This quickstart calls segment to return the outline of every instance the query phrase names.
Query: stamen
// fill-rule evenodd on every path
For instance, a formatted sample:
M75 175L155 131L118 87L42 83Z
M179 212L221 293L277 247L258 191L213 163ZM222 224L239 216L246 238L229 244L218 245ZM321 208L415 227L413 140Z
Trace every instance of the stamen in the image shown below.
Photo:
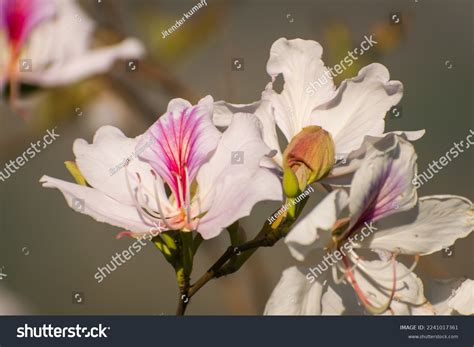
M389 262L387 262L381 266L375 266L367 264L363 264L361 258L357 255L353 249L352 248L349 252L349 258L360 268L365 272L367 273L371 271L383 270L384 269L390 266L392 264Z
M191 204L190 197L190 188L189 175L188 171L187 166L184 166L185 176L185 188L186 200L185 204L186 210L186 214L187 224L189 225L191 220L190 213L190 208Z
M131 186L130 180L129 176L128 163L126 163L125 168L125 174L127 186L129 192L132 197L134 203L140 216L145 220L153 221L150 217L150 216L145 215L142 210L141 206L137 199L133 190Z
M184 204L184 200L183 193L181 183L181 176L180 176L177 174L175 174L175 176L177 180L178 184L177 183L178 189L178 207L182 208L183 202Z
M158 193L157 182L157 175L154 170L151 170L151 172L154 178L154 190L156 202L159 212L161 216L161 219L168 229L172 230L173 229L169 223L167 222L166 217L163 211L159 197Z
M354 274L350 268L349 270L349 264L347 256L343 258L344 265L346 266L346 275L348 278L356 293L364 305L365 308L370 312L374 314L380 314L384 312L389 308L396 290L396 264L395 257L395 253L392 258L393 271L391 292L387 303L379 307L374 306L370 303L358 284Z

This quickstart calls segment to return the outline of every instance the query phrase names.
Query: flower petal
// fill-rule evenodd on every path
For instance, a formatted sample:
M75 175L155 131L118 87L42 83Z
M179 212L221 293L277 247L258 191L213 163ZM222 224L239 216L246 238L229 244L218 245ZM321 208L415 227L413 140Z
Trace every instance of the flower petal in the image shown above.
M0 27L5 27L9 39L12 44L21 46L33 29L45 20L52 17L55 13L54 2L51 0L2 0L0 3Z
M358 266L354 270L354 276L360 288L364 295L373 306L380 307L387 303L390 298L393 284L393 266L386 266L385 262L376 260L378 261L361 261L361 264L369 270L363 272ZM410 315L416 312L421 312L417 309L427 302L424 293L424 288L421 280L402 263L396 262L396 267L395 271L396 277L394 300L390 304L390 311L386 311L385 314L406 315Z
M466 279L456 291L448 301L448 306L460 313L464 315L474 315L474 281L470 279Z
M270 57L267 64L267 71L274 81L279 74L283 75L285 83L281 94L272 91L269 96L273 106L277 124L288 141L304 127L311 124L310 117L313 109L331 99L334 94L334 85L329 73L321 59L323 50L320 44L314 41L298 39L289 40L281 38L273 43L270 52ZM323 81L322 85L314 92L311 85L316 81Z
M416 187L411 183L416 171L416 155L413 146L407 141L395 135L389 135L388 138L392 143L388 150L380 151L374 146L372 150L368 151L366 157L355 174L351 184L350 201L351 223L350 228L356 224L360 225L366 222L374 222L393 213L404 211L411 208L416 204L417 198Z
M282 272L282 276L273 291L267 303L264 311L264 315L319 315L322 313L321 302L323 294L323 284L322 286L323 277L319 278L312 284L305 276L303 268L291 267Z
M40 72L31 74L25 73L21 74L21 79L26 82L34 84L38 84L48 87L68 84L99 74L103 73L110 69L117 60L124 59L133 59L140 58L144 53L143 45L137 39L129 38L115 45L107 47L102 47L82 53L82 55L74 57L67 61L54 61L47 69Z
M19 78L26 83L47 86L64 85L107 71L117 59L137 59L143 56L145 50L143 44L136 39L128 38L117 44L112 46L91 49L91 44L95 27L94 23L74 0L54 0L56 15L55 20L46 22L33 31L30 39L22 55L23 58L31 59L34 63L33 71L20 73Z
M340 160L336 163L328 177L322 180L323 183L339 186L349 186L356 171L361 165L364 159L368 156L367 152L375 149L382 152L391 150L396 144L391 134L397 135L406 140L411 141L418 139L424 134L424 130L420 131L414 132L391 132L386 134L382 137L365 136L362 145L356 150L349 153L337 153L337 159Z
M390 80L388 71L384 65L373 63L361 69L357 77L343 81L334 98L325 104L318 107L312 114L313 123L322 127L333 135L337 153L348 153L360 147L366 135L377 136L382 136L385 124L384 119L387 111L394 105L398 104L403 94L402 82Z
M150 232L153 227L153 225L143 221L135 206L132 206L121 203L107 196L101 192L95 189L67 182L47 176L43 176L40 180L44 187L49 188L57 188L62 192L69 206L77 211L90 216L97 221L106 223L135 232L141 233Z
M128 188L126 175L128 171L133 190L137 184L136 172L140 175L145 193L149 195L149 200L150 206L156 211L157 209L153 186L154 179L150 171L152 167L147 163L140 160L137 156L145 149L137 146L138 141L142 138L142 136L132 139L125 136L120 129L110 126L104 126L97 131L94 137L92 144L88 144L85 140L79 139L74 142L73 150L76 156L76 162L82 174L88 183L93 187L119 202L129 205L134 205L134 200ZM171 208L163 189L158 189L160 199L168 212ZM150 146L149 138L148 142L144 142L142 146ZM162 187L164 185L159 177L159 182L158 186Z
M282 200L281 184L278 177L269 170L260 166L263 157L271 152L261 137L260 123L255 116L248 114L236 114L229 127L224 133L214 154L210 160L202 166L197 176L200 209L207 212L200 222L197 230L206 239L216 236L227 226L239 219L250 214L252 208L257 202L265 200ZM239 161L232 164L232 158L237 156Z
M340 216L342 211L348 205L348 196L346 192L342 190L335 190L328 195L310 212L295 225L286 237L285 241L292 255L299 261L303 261L309 252L314 249L323 249L331 239L331 230Z
M376 232L366 245L366 247L391 251L398 250L405 254L418 254L425 255L430 254L452 245L459 238L463 238L469 235L474 228L474 215L471 201L463 197L448 195L439 195L420 198L418 206L411 211L401 214L397 214L379 223L381 230Z
M282 154L276 130L276 125L271 102L272 89L272 84L269 83L262 94L262 100L251 104L232 104L221 101L214 103L214 123L218 126L223 126L227 127L231 122L232 118L236 113L245 114L253 114L258 118L262 125L262 133L264 142L277 153L270 159L278 165L276 166L282 168ZM264 167L272 168L276 165L267 165L265 160Z
M184 99L174 99L169 103L167 112L152 125L137 146L145 148L139 156L144 160L148 161L160 176L164 179L171 189L179 202L179 207L184 203L180 201L180 191L185 193L186 189L194 179L201 165L208 160L216 148L221 134L212 123L213 105L212 97L203 98L196 106L192 106ZM147 137L152 141L147 146Z

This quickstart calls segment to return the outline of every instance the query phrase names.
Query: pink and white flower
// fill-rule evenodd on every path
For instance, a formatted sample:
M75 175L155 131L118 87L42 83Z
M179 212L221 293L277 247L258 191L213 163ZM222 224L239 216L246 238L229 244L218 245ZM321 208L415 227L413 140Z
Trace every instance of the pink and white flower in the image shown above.
M131 231L128 235L137 236L147 232L155 225L166 226L166 230L198 231L205 240L217 236L223 229L242 217L249 215L254 205L262 200L281 200L282 194L279 178L268 169L260 167L260 161L272 153L261 137L261 125L254 115L242 114L235 118L223 134L212 124L213 104L212 96L204 97L195 107L184 99L174 99L169 103L167 112L142 135L132 139L125 136L119 129L107 126L98 130L91 145L81 139L76 140L73 147L77 165L90 187L74 184L46 176L40 180L46 188L59 188L72 208L77 200L84 201L82 212L96 219ZM110 171L132 153L138 157L127 161L125 167L111 175Z
M472 202L465 198L451 195L430 196L418 199L416 189L412 182L416 172L416 155L411 144L399 136L391 134L374 144L374 139L369 138L365 144L367 151L351 183L350 196L343 190L338 189L332 192L291 230L285 241L296 260L304 260L310 251L316 249L328 249L339 254L338 260L330 270L326 264L316 272L322 275L317 277L306 268L307 276L295 267L284 274L267 305L267 314L286 314L290 307L287 300L284 305L279 303L286 291L301 293L297 301L301 307L292 309L302 312L317 314L325 311L320 304L324 293L330 305L339 307L338 312L344 312L341 296L345 289L337 289L336 285L345 279L351 284L365 308L374 313L391 312L395 314L408 314L433 312L423 294L423 286L412 270L397 262L394 257L401 254L416 256L429 255L452 245L457 239L467 237L474 228L474 218ZM354 249L371 250L377 253L382 260L364 260ZM299 287L318 287L310 292ZM366 234L363 227L375 224ZM308 303L309 298L317 301ZM332 273L332 278L327 273Z
M141 57L144 53L144 47L137 39L129 38L116 45L96 48L91 47L95 24L77 4L75 0L0 0L0 34L3 30L5 35L0 35L0 85L7 81L15 83L19 82L49 87L68 84L107 71L117 59L132 59ZM20 71L19 65L20 59L31 60L31 66L25 71ZM12 92L18 87L13 85Z

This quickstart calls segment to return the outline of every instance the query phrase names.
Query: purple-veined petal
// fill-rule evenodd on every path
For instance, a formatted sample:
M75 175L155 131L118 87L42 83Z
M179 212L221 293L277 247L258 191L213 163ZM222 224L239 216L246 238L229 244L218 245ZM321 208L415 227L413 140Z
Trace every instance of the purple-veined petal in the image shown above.
M349 228L360 226L365 222L374 222L395 213L410 209L416 204L417 198L416 187L411 183L416 173L416 154L412 145L404 139L395 135L389 135L387 139L392 141L393 145L388 146L388 150L379 151L376 146L368 152L360 167L355 174L351 184L350 201L351 224Z
M368 154L367 152L372 150L385 151L389 151L395 144L393 140L393 135L389 134L395 134L408 141L413 141L421 137L425 131L421 130L422 131L406 132L391 132L386 134L382 137L365 136L362 144L358 149L348 153L337 153L337 161L328 177L322 180L321 182L337 186L350 186L354 174L361 165L363 161Z

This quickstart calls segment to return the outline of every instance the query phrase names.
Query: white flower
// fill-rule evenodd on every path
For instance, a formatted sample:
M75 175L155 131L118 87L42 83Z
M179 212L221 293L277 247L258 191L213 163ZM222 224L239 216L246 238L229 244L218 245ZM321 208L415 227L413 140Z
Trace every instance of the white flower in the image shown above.
M416 173L416 155L409 142L398 136L392 134L375 143L369 138L365 145L367 150L351 183L350 196L343 190L336 190L331 193L290 231L285 240L295 258L302 261L312 249L329 249L332 255L339 255L334 262L323 261L315 268L307 269L304 284L294 268L290 271L297 280L299 286L307 286L309 282L321 287L321 279L327 279L333 285L340 283L345 278L351 284L365 308L374 313L391 312L397 314L424 313L426 308L422 284L409 268L395 261L395 256L402 254L418 256L430 254L450 246L459 238L465 237L474 229L474 219L471 201L463 197L448 195L431 196L418 199L412 180ZM353 249L375 250L383 260L366 262ZM274 298L266 309L270 313L283 314ZM275 291L297 284L287 284L284 275ZM332 279L326 278L328 270L334 275ZM284 294L274 292L273 296L280 296ZM304 292L306 303L308 293Z
M264 125L264 138L266 143L278 152L274 159L277 165L282 167L282 153L284 148L280 149L277 136L276 125L280 129L288 142L306 126L315 125L320 126L332 135L337 159L344 159L345 165L335 165L330 177L340 176L356 170L355 165L349 166L353 157L349 154L360 148L365 136L382 137L384 133L386 111L400 102L403 92L402 82L390 80L388 71L383 65L375 63L362 68L357 77L343 81L336 91L332 78L327 78L328 71L321 59L323 50L319 43L309 40L280 38L272 45L266 71L272 77L272 82L267 85L263 93L261 102L245 105L230 104L223 102L218 102L214 121L221 126L227 125L235 112L254 112ZM414 141L424 135L424 130L412 132L396 132ZM280 94L273 89L273 83L280 74L284 79L284 88ZM315 92L311 93L307 90L313 81L327 81Z
M75 0L2 0L2 4L6 10L2 12L0 21L3 25L6 36L0 35L0 88L4 81L18 82L49 87L68 84L107 71L117 59L132 59L141 57L144 53L144 47L137 39L129 38L113 46L92 48L92 41L95 24L77 4ZM25 69L19 69L19 59L25 59Z
M269 170L260 166L261 159L272 152L262 140L258 120L251 114L240 114L222 135L212 124L213 100L209 95L194 106L182 99L174 99L169 103L167 112L152 125L146 133L133 139L127 138L119 129L107 126L98 130L91 145L79 138L74 144L77 165L90 187L70 183L46 176L41 179L45 187L61 189L70 207L74 207L74 201L83 201L81 212L91 216L97 220L130 230L132 237L147 232L155 225L165 226L165 230L196 230L206 239L217 236L223 229L242 217L249 215L253 206L262 200L280 200L282 193L279 178ZM171 193L166 193L165 184L168 188Z

